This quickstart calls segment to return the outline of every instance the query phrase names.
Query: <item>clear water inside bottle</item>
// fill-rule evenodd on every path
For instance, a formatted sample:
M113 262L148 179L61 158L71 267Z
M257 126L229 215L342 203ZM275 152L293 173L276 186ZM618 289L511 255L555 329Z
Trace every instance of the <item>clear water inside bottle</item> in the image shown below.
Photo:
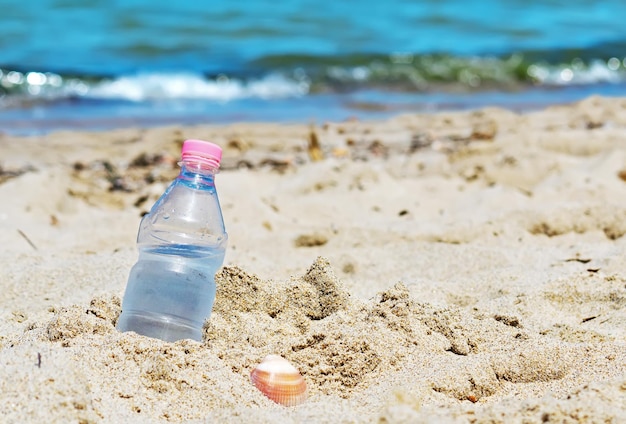
M147 336L169 341L174 341L188 338L201 342L203 322L209 317L214 303L216 289L214 275L224 261L224 249L189 245L166 245L153 248L143 249L140 253L139 260L131 270L122 306L123 312L118 321L117 328L121 331L132 331Z

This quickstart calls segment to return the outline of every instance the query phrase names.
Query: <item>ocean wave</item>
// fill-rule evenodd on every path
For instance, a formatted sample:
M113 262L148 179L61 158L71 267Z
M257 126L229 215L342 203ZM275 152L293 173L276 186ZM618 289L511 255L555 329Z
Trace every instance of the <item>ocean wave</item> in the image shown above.
M588 85L600 83L623 83L626 79L626 58L586 59L575 57L566 60L550 61L535 52L521 53L501 57L493 56L464 57L445 55L419 55L398 52L388 55L348 55L328 57L288 55L258 59L249 65L247 74L233 75L219 73L208 76L200 73L180 72L146 72L108 77L88 75L75 75L36 70L30 71L0 68L0 105L17 105L35 101L53 101L67 99L88 99L139 102L184 99L204 100L221 102L250 98L270 99L293 98L324 92L338 93L363 89L417 92L440 91L478 91L486 89L518 89L524 86L557 86Z
M304 56L290 56L268 57L256 61L257 65L270 69L295 70L306 73L312 84L312 91L330 90L334 91L371 86L396 90L423 91L454 89L480 90L485 88L508 89L526 85L556 86L605 83L617 83L626 81L626 57L609 56L605 59L594 58L587 52L570 51L542 52L531 51L507 55L459 56L440 54L418 54L399 52L386 55L355 55L326 57Z
M85 97L104 99L123 99L133 101L160 100L165 99L199 99L223 101L254 97L265 99L295 97L307 94L309 89L308 85L304 82L289 80L279 75L271 74L262 78L244 81L222 75L214 79L208 79L200 75L188 73L144 73L130 76L124 76L111 80L105 80L91 86L85 93Z
M277 74L271 74L264 77L242 80L222 75L210 79L199 74L187 73L142 73L131 75L124 75L116 78L68 77L53 72L24 72L0 69L0 93L4 92L5 97L11 96L24 101L35 98L51 100L69 98L77 98L111 100L146 101L181 99L196 99L224 101L253 97L267 99L303 96L309 92L309 86L306 81L289 79Z

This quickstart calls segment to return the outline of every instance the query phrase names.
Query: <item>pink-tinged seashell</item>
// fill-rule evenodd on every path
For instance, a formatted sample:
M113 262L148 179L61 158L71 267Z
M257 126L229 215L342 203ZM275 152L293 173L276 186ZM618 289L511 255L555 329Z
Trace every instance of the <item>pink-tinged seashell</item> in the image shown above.
M285 359L277 355L268 355L264 359L250 374L250 378L255 387L261 391L266 396L275 402L285 406L295 406L305 401L307 397L307 387L304 379L296 368Z

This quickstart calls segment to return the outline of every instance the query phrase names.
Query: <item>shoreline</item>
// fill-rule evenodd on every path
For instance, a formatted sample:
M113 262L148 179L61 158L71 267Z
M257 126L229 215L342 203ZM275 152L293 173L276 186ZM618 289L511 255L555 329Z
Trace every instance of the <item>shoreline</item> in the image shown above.
M476 111L483 108L498 107L517 113L530 113L552 107L567 105L595 95L618 98L626 96L626 83L595 82L597 83L563 86L547 86L497 87L474 90L448 88L409 92L379 89L375 87L332 93L321 93L282 98L243 98L220 101L213 99L145 99L141 101L87 98L47 100L40 104L32 98L25 107L7 107L0 109L0 134L19 136L44 135L59 131L78 131L97 132L137 128L156 128L179 125L184 127L209 125L225 126L242 123L271 123L288 125L333 122L358 119L363 122L373 122L392 119L399 115L410 114L434 114Z
M228 419L243 422L338 422L425 422L618 421L626 419L626 132L626 99L593 97L580 102L521 114L498 108L428 114L401 114L385 120L328 122L316 125L260 123L117 129L103 132L61 131L29 138L0 134L0 197L0 228L4 237L0 255L5 270L0 278L0 357L2 368L0 404L9 420L32 422L44 417L50 422L197 422ZM229 237L225 266L218 276L218 297L202 343L187 341L172 344L114 330L129 269L136 259L135 238L139 220L176 174L179 147L186 138L208 139L224 147L223 167L216 181ZM268 354L282 354L301 371L309 387L310 400L295 408L281 408L262 396L249 382L249 371Z

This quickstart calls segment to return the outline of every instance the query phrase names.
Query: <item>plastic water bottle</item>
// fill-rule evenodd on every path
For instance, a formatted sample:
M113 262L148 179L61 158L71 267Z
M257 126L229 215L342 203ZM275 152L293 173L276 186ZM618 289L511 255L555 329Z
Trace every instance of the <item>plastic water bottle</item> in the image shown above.
M214 181L220 163L222 150L215 144L199 140L186 140L182 146L181 172L154 205L149 213L142 218L137 239L139 258L131 270L122 304L122 312L118 320L117 327L121 332L130 331L167 341L174 341L187 338L201 341L203 323L210 315L214 302L216 289L214 275L223 263L227 241L227 235Z

